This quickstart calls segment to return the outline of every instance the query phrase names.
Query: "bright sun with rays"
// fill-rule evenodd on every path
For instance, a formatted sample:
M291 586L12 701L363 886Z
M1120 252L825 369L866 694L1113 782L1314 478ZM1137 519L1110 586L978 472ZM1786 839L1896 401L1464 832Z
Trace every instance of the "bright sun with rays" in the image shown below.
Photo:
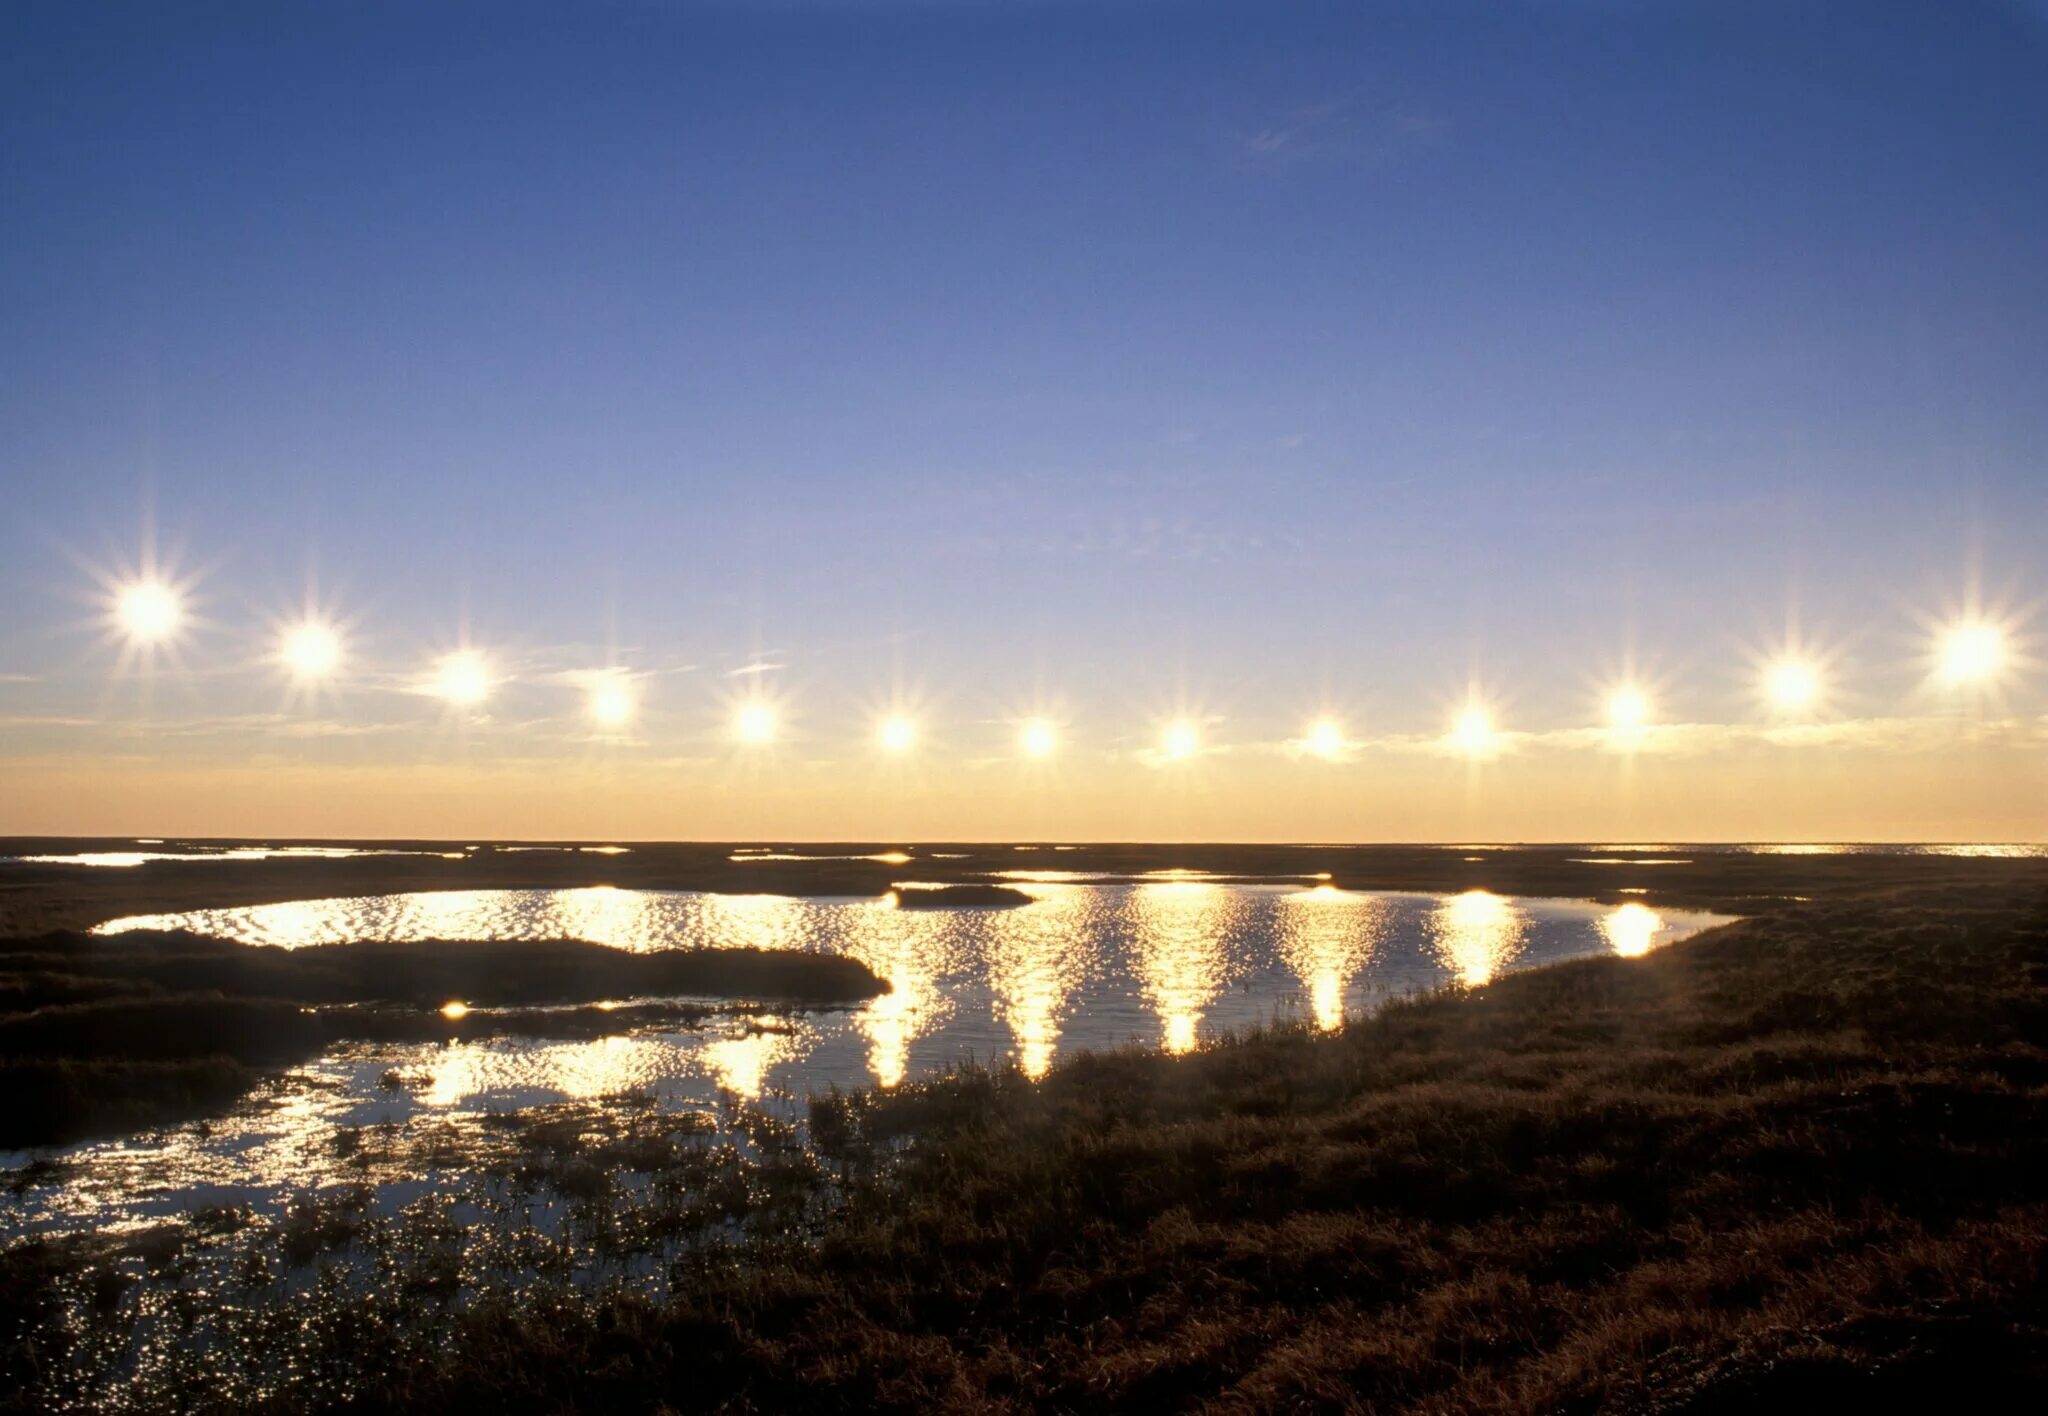
M159 579L144 578L122 586L114 595L113 616L116 626L131 644L145 646L164 644L176 637L185 620L183 599L175 587Z
M622 678L613 675L598 683L590 692L589 707L592 719L602 728L619 729L628 725L634 716L636 703L632 689Z
M1053 724L1043 719L1026 722L1020 734L1020 747L1027 757L1042 760L1051 757L1058 745L1058 733Z
M1649 723L1651 712L1647 697L1640 690L1625 687L1613 693L1608 700L1608 718L1610 727L1623 732L1639 731Z
M2005 634L1997 625L1981 621L1973 621L1954 625L1943 634L1939 648L1939 673L1943 681L1953 686L1982 683L1995 677L2004 666L2006 655Z
M1200 733L1195 724L1186 720L1180 720L1168 725L1162 734L1161 751L1165 758L1171 761L1182 761L1193 757L1200 749Z
M733 726L735 736L744 744L760 746L771 743L777 735L778 720L775 708L764 702L753 702L741 706L735 715Z
M916 724L907 716L898 714L887 717L878 725L877 736L879 744L884 751L896 755L907 754L915 744L917 736Z
M1765 673L1764 688L1772 706L1782 712L1798 712L1812 707L1819 701L1821 686L1819 670L1811 663L1802 659L1786 658L1772 664Z
M480 650L459 650L446 655L437 663L430 688L434 695L455 706L473 706L481 703L489 696L492 686L489 660Z
M1489 751L1496 745L1496 730L1491 714L1481 706L1470 706L1460 714L1453 729L1452 738L1455 744L1467 754L1480 755Z
M1307 751L1319 757L1329 759L1337 757L1346 745L1342 725L1332 718L1322 718L1310 724L1303 738L1303 743Z
M339 666L344 653L340 636L331 626L309 619L286 629L280 638L279 659L293 677L303 682L328 678Z

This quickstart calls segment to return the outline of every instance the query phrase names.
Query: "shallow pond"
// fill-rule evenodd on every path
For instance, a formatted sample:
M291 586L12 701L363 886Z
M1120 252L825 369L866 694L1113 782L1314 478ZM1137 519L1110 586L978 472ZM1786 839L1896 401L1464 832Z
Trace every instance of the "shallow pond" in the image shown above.
M333 1144L337 1132L641 1092L666 1109L716 1108L721 1099L796 1101L831 1087L887 1086L964 1061L1011 1062L1036 1077L1064 1054L1136 1043L1180 1052L1227 1031L1283 1020L1328 1029L1390 997L1455 982L1477 986L1507 971L1597 954L1637 955L1722 921L1712 914L1467 892L1449 896L1346 891L1315 883L1236 884L1178 874L1122 884L1038 877L1014 881L1032 900L1014 908L899 908L894 897L826 900L614 889L451 891L298 902L111 921L101 929L188 928L244 941L292 947L356 939L577 938L633 949L729 945L834 951L860 958L894 987L866 1005L839 1010L717 1015L695 1029L644 1030L592 1040L495 1039L451 1044L351 1045L293 1069L220 1120L58 1151L62 1178L21 1187L0 1210L0 1236L37 1229L143 1222L201 1204L279 1204L298 1190L350 1177ZM18 1152L0 1161L18 1168L31 1158Z

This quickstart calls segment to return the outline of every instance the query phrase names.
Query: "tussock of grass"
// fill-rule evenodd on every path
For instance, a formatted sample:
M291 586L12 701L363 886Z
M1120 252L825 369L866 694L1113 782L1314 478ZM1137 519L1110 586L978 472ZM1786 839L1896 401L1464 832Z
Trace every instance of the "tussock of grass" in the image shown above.
M209 1318L236 1364L159 1359L153 1384L111 1392L165 1407L247 1402L294 1410L350 1395L370 1409L1007 1409L1333 1408L1523 1413L1617 1409L1713 1413L2040 1388L2048 1352L2048 915L2030 886L1931 891L1800 907L1704 935L1642 960L1592 960L1511 976L1474 993L1397 1004L1333 1037L1273 1030L1176 1059L1134 1052L1080 1058L1033 1085L1012 1072L967 1069L938 1081L814 1102L810 1160L765 1121L759 1156L683 1161L690 1137L639 1137L630 1121L517 1124L512 1167L627 1255L662 1255L663 1283L493 1278L448 1215L390 1242L302 1226L393 1278L374 1288L314 1285ZM81 1352L119 1346L173 1264L28 1245L5 1257L0 1282L28 1334L5 1359L25 1410ZM678 1251L656 1232L666 1203L750 1226L726 1239L716 1223Z

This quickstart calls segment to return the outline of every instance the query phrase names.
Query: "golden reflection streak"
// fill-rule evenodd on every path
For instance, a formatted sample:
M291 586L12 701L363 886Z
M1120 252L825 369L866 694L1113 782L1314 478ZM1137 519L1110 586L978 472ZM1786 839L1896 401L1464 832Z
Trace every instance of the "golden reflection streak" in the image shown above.
M937 980L947 969L949 945L946 912L898 909L894 892L860 910L844 950L891 983L891 991L875 998L854 1016L857 1025L869 1041L869 1067L878 1085L886 1089L900 1083L907 1073L909 1049L916 1039L943 1020L952 1010L952 999L939 988Z
M1659 932L1666 926L1660 914L1639 903L1629 902L1619 906L1601 919L1600 926L1613 952L1620 957L1640 957L1651 949Z
M1180 880L1139 885L1132 897L1137 958L1141 981L1162 1023L1162 1047L1170 1053L1184 1053L1194 1048L1204 1010L1220 991L1226 962L1223 932L1227 902L1218 886L1206 882Z
M1303 984L1315 1027L1324 1030L1336 1029L1344 1021L1343 992L1350 979L1363 967L1377 945L1386 922L1386 902L1372 896L1350 893L1326 884L1281 896L1279 951Z
M263 942L288 949L294 949L325 942L336 942L340 937L333 928L333 913L316 901L282 902L263 908L259 917L252 911L251 922L259 924Z
M1085 977L1093 954L1086 925L1092 892L1069 885L1040 884L1030 887L1033 905L991 913L987 952L988 975L998 1017L1007 1024L1016 1045L1019 1068L1034 1081L1047 1073L1057 1050L1061 1020L1070 999Z
M765 1026L765 1019L749 1020L753 1029L743 1035L713 1042L703 1050L703 1058L718 1086L749 1101L758 1100L764 1091L767 1074L774 1067L799 1055L801 1048L797 1038L779 1025Z
M569 1099L585 1100L612 1095L651 1084L674 1066L677 1052L670 1040L621 1034L581 1042L534 1046L495 1046L472 1042L451 1043L431 1058L433 1081L418 1097L424 1105L446 1107L495 1092L551 1091Z
M1442 899L1433 912L1430 925L1440 956L1467 988L1488 983L1519 948L1527 922L1512 901L1480 888Z
M696 898L702 912L706 944L716 946L747 946L765 949L801 948L806 920L806 904L794 898L768 894L735 895L709 892Z
M419 940L462 940L500 937L500 932L490 927L485 907L493 896L502 896L504 892L476 890L422 892L405 898L404 921L390 932L391 937Z
M546 903L554 923L551 932L565 938L573 938L620 949L644 951L652 934L648 895L607 885L567 889L551 892Z

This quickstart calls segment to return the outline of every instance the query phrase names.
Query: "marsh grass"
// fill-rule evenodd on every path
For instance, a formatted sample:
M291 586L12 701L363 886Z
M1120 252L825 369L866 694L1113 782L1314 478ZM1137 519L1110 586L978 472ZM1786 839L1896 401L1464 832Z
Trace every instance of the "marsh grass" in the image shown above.
M327 945L289 951L182 933L136 932L109 937L60 932L0 942L0 1094L0 1146L37 1145L210 1114L247 1092L269 1069L305 1059L342 1041L458 1041L496 1034L587 1038L652 1026L694 1026L714 1009L676 996L773 1000L785 1007L821 1006L867 999L888 986L860 962L840 956L747 948L631 952L579 941L452 941ZM477 1010L451 1019L438 1010L453 999Z
M88 1406L523 1410L1329 1408L1524 1413L1607 1409L1703 1412L1970 1399L1972 1393L2038 1391L2048 1370L2048 918L2033 886L1931 890L1792 907L1632 960L1583 960L1386 1008L1332 1036L1275 1028L1176 1058L1132 1051L1075 1058L1035 1084L1010 1071L971 1068L892 1090L817 1097L804 1125L735 1105L717 1126L626 1097L499 1118L461 1131L409 1126L337 1143L349 1177L279 1221L240 1215L156 1233L22 1244L0 1259L13 1409ZM419 1192L394 1210L374 1202L379 1178L411 1175Z

